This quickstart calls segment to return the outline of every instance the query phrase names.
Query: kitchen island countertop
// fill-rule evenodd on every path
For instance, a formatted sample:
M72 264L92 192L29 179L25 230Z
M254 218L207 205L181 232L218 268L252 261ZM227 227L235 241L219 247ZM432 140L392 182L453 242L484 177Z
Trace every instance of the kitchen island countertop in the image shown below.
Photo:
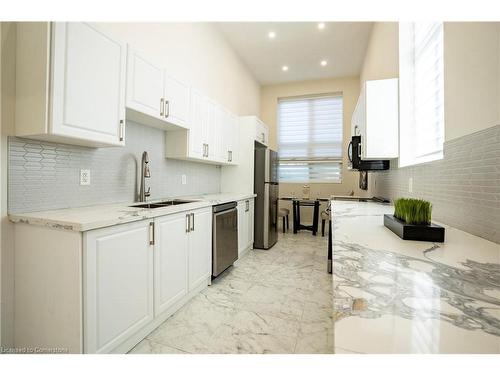
M335 347L341 352L372 353L500 353L500 245L446 225L446 237L444 243L405 241L383 226L383 214L393 214L392 205L369 202L354 202L332 201L333 248L334 326Z

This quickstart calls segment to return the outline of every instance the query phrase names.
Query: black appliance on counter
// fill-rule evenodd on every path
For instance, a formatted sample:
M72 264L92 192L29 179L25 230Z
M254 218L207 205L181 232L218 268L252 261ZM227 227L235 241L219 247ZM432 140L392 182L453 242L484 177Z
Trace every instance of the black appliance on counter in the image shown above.
M348 150L348 154L349 160L354 170L365 171L388 170L390 166L390 160L361 160L361 149L362 145L361 140L361 136L352 136L352 140L349 144Z

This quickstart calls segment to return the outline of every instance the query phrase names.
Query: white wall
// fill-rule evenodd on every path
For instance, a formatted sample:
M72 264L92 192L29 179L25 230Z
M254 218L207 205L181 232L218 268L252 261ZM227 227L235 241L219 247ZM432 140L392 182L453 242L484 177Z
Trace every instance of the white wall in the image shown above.
M166 68L170 74L190 84L203 92L238 115L259 115L260 86L246 67L227 43L222 35L214 26L206 23L105 23L100 25L118 38L145 54Z
M398 29L399 27L397 22L376 22L373 27L362 68L360 75L360 85L362 85L368 80L379 79L394 78L399 76L399 44Z
M444 41L445 131L445 140L447 141L500 124L499 104L500 100L499 92L500 86L499 67L499 23L487 22L450 22L444 24Z
M15 48L15 23L0 23L1 27L1 86L0 103L1 109L0 126L1 130L0 145L0 236L1 242L0 263L1 287L0 291L1 303L1 318L0 322L1 328L1 345L7 347L13 345L13 320L14 312L13 308L14 288L13 282L14 262L13 235L13 225L8 221L7 214L7 136L13 134L14 118L15 70Z

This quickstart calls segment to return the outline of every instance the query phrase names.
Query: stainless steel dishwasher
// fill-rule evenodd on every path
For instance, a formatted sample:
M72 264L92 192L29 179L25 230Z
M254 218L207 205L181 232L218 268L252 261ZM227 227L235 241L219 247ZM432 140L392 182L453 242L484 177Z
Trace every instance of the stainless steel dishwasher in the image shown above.
M213 207L213 225L212 248L212 276L216 277L235 262L238 258L238 227L236 201L218 205Z

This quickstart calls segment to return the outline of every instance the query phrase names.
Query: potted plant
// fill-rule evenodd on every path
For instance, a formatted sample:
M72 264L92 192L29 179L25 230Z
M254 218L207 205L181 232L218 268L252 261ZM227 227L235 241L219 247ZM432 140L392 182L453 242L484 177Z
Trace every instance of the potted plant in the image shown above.
M395 208L394 215L384 214L384 225L404 240L428 241L435 242L444 242L444 235L445 231L444 227L431 223L432 207L431 203L425 200L408 198L399 198L394 203Z

